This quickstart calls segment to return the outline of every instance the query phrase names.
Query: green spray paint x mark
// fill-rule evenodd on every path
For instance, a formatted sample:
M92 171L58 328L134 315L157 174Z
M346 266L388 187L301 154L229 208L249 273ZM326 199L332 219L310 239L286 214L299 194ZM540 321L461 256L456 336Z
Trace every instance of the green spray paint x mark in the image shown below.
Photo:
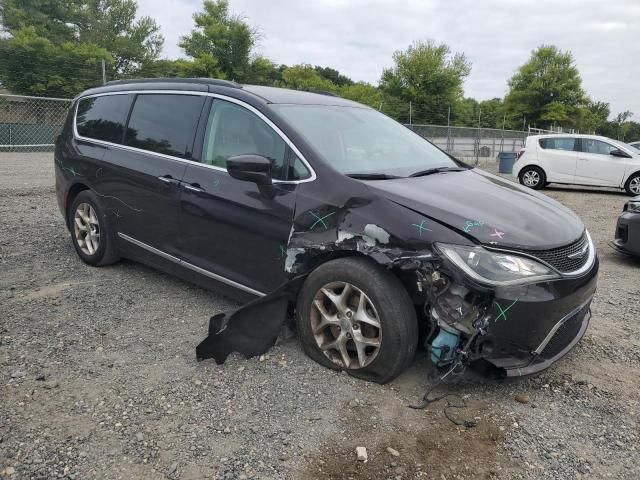
M314 216L317 220L313 223L309 229L310 230L311 230L319 223L323 226L326 231L328 229L328 227L324 220L334 214L336 212L332 212L322 217L321 217L312 211L309 213Z
M507 320L507 318L506 313L517 303L518 299L515 299L509 306L504 309L500 306L500 304L494 301L494 303L499 311L499 314L495 320L496 322L500 320L501 318L505 320Z
M280 248L280 252L281 258L287 257L286 256L286 250L284 246L282 245L280 245L279 248Z
M411 224L411 226L416 227L419 234L419 237L422 238L422 235L423 231L433 231L429 229L428 230L425 226L424 228L424 222L425 224L426 220L422 220L420 224Z

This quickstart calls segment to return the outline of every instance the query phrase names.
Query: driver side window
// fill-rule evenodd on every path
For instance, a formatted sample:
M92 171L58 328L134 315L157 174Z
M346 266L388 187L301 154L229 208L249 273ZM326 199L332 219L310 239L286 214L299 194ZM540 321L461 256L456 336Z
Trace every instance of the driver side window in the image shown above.
M597 140L582 138L582 148L585 153L599 154L604 155L610 155L611 151L616 150L616 147L607 143Z
M289 150L285 142L271 127L255 114L242 106L227 101L215 99L213 104L206 128L202 162L211 165L226 169L226 160L230 157L239 155L252 154L260 155L272 161L272 178L280 180L286 180L285 163Z

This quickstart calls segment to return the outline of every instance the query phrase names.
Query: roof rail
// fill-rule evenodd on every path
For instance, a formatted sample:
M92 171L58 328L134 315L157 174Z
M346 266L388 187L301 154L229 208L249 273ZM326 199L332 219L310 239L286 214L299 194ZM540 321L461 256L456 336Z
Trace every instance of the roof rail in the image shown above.
M320 90L308 90L309 93L313 93L328 96L341 98L340 95L337 94L333 92Z
M212 85L222 86L232 88L242 88L242 85L236 82L228 80L207 78L189 78L163 77L161 78L151 78L115 80L109 81L104 85L132 84L147 83L192 83Z

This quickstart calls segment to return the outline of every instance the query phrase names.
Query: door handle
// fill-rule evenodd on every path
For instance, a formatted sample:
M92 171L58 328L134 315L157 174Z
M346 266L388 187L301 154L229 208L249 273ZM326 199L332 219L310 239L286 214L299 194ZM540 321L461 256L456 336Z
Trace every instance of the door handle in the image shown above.
M203 188L202 189L198 183L193 183L195 184L184 184L184 187L185 189L195 193L202 193L206 191Z
M158 176L157 179L163 182L168 184L172 184L179 183L179 181L175 179L170 175L167 174L167 175L162 176Z

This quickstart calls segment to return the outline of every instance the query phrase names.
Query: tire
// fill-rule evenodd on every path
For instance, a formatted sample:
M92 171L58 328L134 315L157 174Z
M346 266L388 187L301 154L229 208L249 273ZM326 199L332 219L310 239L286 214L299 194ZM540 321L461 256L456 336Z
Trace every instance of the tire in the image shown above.
M297 330L305 353L311 358L322 365L337 370L346 370L351 376L379 383L386 383L400 374L412 361L418 345L418 326L415 309L408 293L399 280L390 272L366 258L344 258L330 261L320 266L308 276L298 296L296 315ZM347 307L339 311L335 304L343 305L342 298L347 298ZM327 348L328 345L337 345L341 339L345 348ZM324 321L320 308L331 318L331 322ZM348 364L345 360L343 353L347 354ZM325 291L334 296L333 301ZM379 326L375 327L376 320Z
M527 166L522 169L519 174L519 180L521 184L529 188L537 190L542 189L547 184L546 180L546 176L543 170L536 166Z
M115 250L114 242L108 230L106 218L95 194L89 190L84 190L76 196L69 210L69 223L73 245L78 255L83 262L92 266L103 266L117 262L119 258Z
M629 177L625 185L625 190L628 195L635 196L640 195L640 172L636 172Z

